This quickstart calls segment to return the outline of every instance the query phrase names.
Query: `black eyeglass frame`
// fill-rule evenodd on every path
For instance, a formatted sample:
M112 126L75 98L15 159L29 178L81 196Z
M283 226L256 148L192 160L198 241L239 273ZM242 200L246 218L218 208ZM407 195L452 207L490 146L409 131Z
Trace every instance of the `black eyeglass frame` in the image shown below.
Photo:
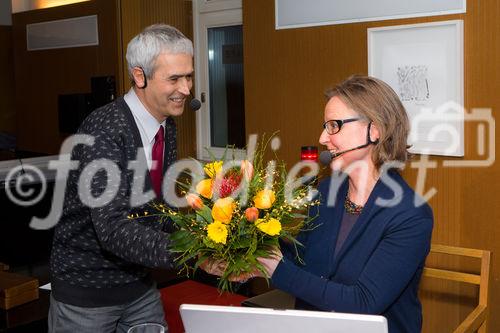
M323 127L327 132L329 135L333 135L338 133L341 129L344 124L351 122L357 121L363 119L359 117L356 118L338 119L334 119L326 121L323 125ZM332 133L329 132L327 124L334 122L337 124L337 128L338 130Z

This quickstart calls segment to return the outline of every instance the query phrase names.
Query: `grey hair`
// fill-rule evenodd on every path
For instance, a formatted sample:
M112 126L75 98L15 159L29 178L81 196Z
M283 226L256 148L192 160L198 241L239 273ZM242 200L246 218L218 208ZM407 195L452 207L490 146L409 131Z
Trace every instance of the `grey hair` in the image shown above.
M164 24L155 24L145 28L142 32L135 36L129 43L127 47L126 59L128 64L128 70L130 79L134 82L132 72L134 67L141 67L144 71L145 76L149 79L153 77L157 57L162 53L167 52L175 54L182 53L193 55L193 44L187 37L174 27Z

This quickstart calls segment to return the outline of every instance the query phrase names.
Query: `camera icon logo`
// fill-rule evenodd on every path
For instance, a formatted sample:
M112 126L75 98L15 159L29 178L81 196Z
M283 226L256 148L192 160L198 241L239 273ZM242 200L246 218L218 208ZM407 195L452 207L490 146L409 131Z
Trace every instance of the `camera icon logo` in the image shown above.
M458 103L450 101L433 110L428 108L423 108L420 113L411 118L412 129L409 138L409 143L412 147L409 152L430 155L440 155L458 157L464 157L464 126L468 131L468 137L476 139L468 140L467 155L474 158L455 159L443 160L443 167L489 167L495 162L495 121L490 108L474 108L470 111L466 110Z

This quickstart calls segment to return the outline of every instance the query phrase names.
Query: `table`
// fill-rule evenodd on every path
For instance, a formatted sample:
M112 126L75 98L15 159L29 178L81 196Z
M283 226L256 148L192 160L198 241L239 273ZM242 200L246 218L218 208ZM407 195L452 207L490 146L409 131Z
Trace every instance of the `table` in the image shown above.
M164 288L160 290L167 323L169 327L169 333L183 333L184 329L180 315L179 308L181 304L204 304L213 305L236 306L240 306L242 301L243 301L247 298L244 296L227 292L220 294L217 288L199 282L189 280Z

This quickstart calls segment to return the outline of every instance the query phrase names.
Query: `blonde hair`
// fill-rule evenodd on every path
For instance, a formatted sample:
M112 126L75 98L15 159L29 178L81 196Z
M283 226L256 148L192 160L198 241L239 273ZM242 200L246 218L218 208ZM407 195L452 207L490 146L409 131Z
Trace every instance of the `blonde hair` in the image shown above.
M373 152L372 159L376 167L379 168L386 162L399 161L405 163L409 158L407 140L410 129L410 125L406 110L395 92L389 85L382 81L373 77L358 75L353 75L332 89L328 90L325 94L328 100L336 96L340 98L347 106L356 112L362 117L373 123L377 127L380 136L377 143L374 147Z

